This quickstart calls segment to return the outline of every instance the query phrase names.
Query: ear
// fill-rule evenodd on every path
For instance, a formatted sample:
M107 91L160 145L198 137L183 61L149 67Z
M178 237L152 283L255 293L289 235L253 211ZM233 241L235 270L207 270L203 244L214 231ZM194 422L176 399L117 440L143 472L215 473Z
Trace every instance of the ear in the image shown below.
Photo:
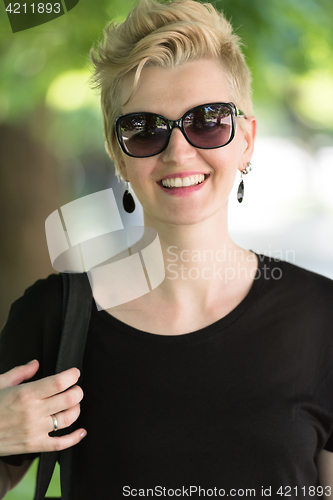
M256 137L257 125L257 121L255 117L251 116L245 120L246 129L244 133L245 148L242 156L241 163L239 169L241 172L250 161L253 153L255 137Z
M122 179L125 180L127 179L127 172L125 163L123 157L123 153L120 148L116 138L113 134L112 139L113 153L110 144L108 140L105 141L105 148L109 156L119 169Z

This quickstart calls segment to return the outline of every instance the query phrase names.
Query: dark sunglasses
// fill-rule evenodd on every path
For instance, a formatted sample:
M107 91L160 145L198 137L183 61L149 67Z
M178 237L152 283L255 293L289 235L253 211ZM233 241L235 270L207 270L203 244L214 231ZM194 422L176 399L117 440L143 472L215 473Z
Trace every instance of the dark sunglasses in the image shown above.
M247 117L232 103L211 103L197 106L189 110L179 120L169 120L162 115L146 112L130 113L117 117L115 123L115 129L118 141L124 153L131 157L142 158L157 155L166 149L173 129L179 128L188 142L194 147L202 149L213 149L225 146L231 142L235 135L236 127L235 117Z

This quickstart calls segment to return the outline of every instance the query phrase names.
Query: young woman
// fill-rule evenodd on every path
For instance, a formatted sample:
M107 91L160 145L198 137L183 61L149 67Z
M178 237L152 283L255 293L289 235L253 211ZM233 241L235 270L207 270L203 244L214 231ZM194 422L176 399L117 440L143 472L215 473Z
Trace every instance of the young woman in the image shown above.
M107 26L104 42L92 56L96 84L100 85L107 151L115 162L117 176L131 185L144 209L144 224L157 230L165 262L166 280L148 294L120 306L100 311L93 306L80 386L76 385L79 375L75 368L55 376L42 367L49 377L19 385L37 374L38 361L6 372L10 368L42 356L41 333L48 321L60 329L62 288L58 274L36 283L14 304L2 335L0 357L2 372L0 398L0 443L3 496L22 476L37 453L73 447L72 499L113 498L128 496L205 496L330 498L333 485L333 388L332 281L283 261L274 260L235 245L228 232L228 201L236 175L249 173L257 123L252 114L249 70L240 49L240 42L227 20L210 5L187 0L161 4L151 0L141 0L123 24ZM78 429L63 437L49 437L49 431L69 427L76 419Z

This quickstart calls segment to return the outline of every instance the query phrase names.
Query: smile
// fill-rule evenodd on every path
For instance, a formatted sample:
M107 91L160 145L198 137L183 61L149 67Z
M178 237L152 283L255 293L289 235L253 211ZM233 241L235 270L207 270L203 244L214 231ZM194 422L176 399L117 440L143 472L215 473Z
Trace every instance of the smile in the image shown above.
M199 175L194 175L181 178L179 177L163 179L161 183L164 188L173 189L188 187L193 186L200 184L205 181L205 179L210 175L208 174L197 174Z

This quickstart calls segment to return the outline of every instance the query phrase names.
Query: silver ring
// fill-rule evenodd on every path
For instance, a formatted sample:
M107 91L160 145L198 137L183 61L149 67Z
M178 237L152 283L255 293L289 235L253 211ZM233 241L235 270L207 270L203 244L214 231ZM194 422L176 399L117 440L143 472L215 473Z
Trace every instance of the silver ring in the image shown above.
M53 425L54 431L57 431L58 427L58 423L57 419L55 415L51 415L51 416L53 420Z

